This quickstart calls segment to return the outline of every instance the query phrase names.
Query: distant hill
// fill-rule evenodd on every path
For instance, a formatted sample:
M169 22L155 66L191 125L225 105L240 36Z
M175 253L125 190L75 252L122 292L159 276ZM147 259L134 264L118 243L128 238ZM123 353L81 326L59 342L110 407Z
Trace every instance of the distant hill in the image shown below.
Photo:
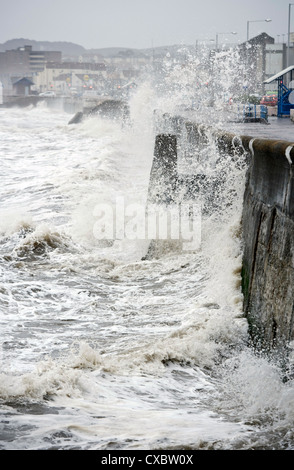
M170 45L168 46L160 46L152 48L140 49L135 49L119 47L113 47L87 50L87 53L96 54L105 58L118 57L118 56L125 57L142 57L147 56L164 57L169 53L173 58L180 54L186 53L187 54L195 52L195 45Z
M34 51L40 51L44 50L51 51L61 51L63 56L78 56L85 53L86 49L83 47L77 44L69 42L61 42L40 41L32 40L24 38L20 38L16 39L11 39L0 45L0 51L3 52L25 46L26 45L31 45Z
M140 50L121 47L115 47L91 49L85 49L84 47L74 43L58 41L58 42L43 41L39 41L23 38L19 38L15 39L11 39L0 45L0 52L4 52L8 50L16 49L28 45L32 46L34 51L40 51L44 50L51 51L61 51L63 57L77 57L84 54L96 54L105 58L114 57L118 55L130 56L133 55L144 55Z
M8 50L16 49L23 46L28 45L32 46L33 51L61 51L63 59L73 58L73 59L86 54L101 56L105 58L118 57L116 56L129 57L136 56L136 57L145 55L150 56L155 54L157 56L164 56L169 52L172 56L176 55L179 50L193 50L195 46L186 46L174 45L143 49L135 49L123 47L115 47L87 49L75 43L60 41L55 42L47 41L38 41L25 38L17 38L15 39L11 39L0 45L0 52L4 52Z
M133 55L137 56L140 55L144 56L144 51L139 49L135 49L120 47L107 47L109 48L88 49L87 52L93 54L98 54L104 57L116 57L120 55L122 56L129 57Z

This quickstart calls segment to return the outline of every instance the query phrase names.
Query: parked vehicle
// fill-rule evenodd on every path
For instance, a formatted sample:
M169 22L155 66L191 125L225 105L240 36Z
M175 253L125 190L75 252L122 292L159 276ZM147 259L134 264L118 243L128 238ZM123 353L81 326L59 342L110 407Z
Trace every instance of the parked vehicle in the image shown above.
M45 92L39 93L39 96L44 97L54 97L56 96L55 92L51 91L47 91Z
M278 98L277 95L273 94L274 95L267 95L263 96L260 102L261 105L272 106L277 106L278 102Z

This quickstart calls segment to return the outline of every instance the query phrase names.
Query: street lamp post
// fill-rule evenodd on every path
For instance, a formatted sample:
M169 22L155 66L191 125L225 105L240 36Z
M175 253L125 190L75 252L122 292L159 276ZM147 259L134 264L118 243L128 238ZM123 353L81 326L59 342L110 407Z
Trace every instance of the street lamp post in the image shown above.
M231 34L235 35L238 33L236 32L224 32L220 33L216 33L216 50L218 50L218 36L221 34Z
M287 68L289 65L290 47L290 31L291 13L291 6L293 6L294 4L292 3L289 4L288 19L288 33L287 50Z
M249 39L249 24L252 22L270 22L273 20L269 19L266 19L262 20L257 20L247 21L247 42Z

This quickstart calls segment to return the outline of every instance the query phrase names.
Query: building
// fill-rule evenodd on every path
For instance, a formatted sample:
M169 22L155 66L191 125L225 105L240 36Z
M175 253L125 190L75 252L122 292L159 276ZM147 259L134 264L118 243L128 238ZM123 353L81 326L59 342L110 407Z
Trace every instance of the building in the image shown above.
M264 80L266 81L271 77L275 75L286 68L287 60L287 47L285 43L280 43L276 44L267 44L265 51L265 67ZM265 84L265 92L270 91L276 88L276 83Z
M0 74L17 74L21 76L25 75L29 75L39 71L43 70L46 64L50 62L57 62L61 63L61 52L57 51L33 51L31 46L27 45L14 50L9 50L4 52L0 52Z
M97 89L101 90L104 87L106 79L106 67L104 63L100 63L66 62L61 63L47 63L43 70L38 73L35 78L35 84L38 91L54 90L57 94L67 94L73 91L81 92L87 89Z
M243 43L239 46L239 50L241 62L244 64L244 75L243 80L246 85L247 89L246 91L250 94L257 93L264 94L264 82L266 75L266 60L267 54L266 52L271 50L271 46L274 46L274 39L266 33L261 33L261 34Z
M4 95L10 95L16 92L13 86L17 81L25 77L34 81L35 75L43 70L47 66L45 65L52 62L61 63L62 56L60 51L33 51L32 46L26 45L26 46L11 50L8 50L4 52L0 52L0 80L2 81L4 88Z
M34 84L31 80L25 77L13 83L13 89L14 95L21 96L27 96L31 94L31 88Z

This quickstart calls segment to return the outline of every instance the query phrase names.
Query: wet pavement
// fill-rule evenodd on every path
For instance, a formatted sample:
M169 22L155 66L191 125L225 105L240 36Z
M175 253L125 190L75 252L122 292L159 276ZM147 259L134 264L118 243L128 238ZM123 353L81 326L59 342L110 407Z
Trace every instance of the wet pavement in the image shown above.
M226 123L223 127L226 131L236 133L240 135L247 135L249 136L277 140L283 140L287 141L294 142L294 123L288 118L268 117L268 123Z

